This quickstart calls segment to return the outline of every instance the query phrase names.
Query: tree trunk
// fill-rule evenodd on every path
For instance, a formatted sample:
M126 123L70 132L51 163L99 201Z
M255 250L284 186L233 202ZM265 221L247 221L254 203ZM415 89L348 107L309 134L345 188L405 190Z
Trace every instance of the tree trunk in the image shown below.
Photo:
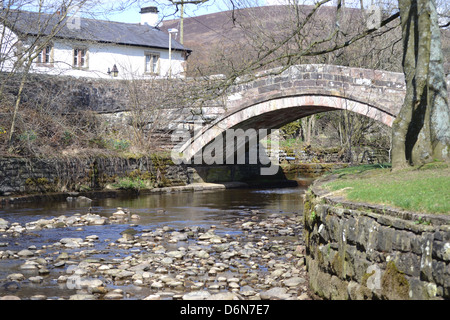
M13 116L11 124L9 137L8 141L9 151L12 152L13 137L14 137L15 132L16 120L20 104L21 104L23 90L32 64L33 59L29 59L29 61L27 62L22 74L19 88L15 103L14 111L13 112Z
M447 97L447 91L443 66L443 59L436 7L434 0L399 0L399 4L403 36L403 45L404 49L403 66L406 83L406 94L404 103L398 116L393 125L393 147L392 160L394 169L400 169L411 165L416 166L437 160L448 161L450 157L450 112Z
M314 130L315 124L315 116L313 115L305 118L307 130L306 135L306 145L311 145L311 142Z

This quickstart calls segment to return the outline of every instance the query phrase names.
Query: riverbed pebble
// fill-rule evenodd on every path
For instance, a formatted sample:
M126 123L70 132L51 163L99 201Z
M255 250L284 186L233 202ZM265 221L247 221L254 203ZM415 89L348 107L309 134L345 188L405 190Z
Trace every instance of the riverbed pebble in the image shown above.
M42 283L44 279L42 276L33 276L35 277L30 277L28 280L32 283Z
M20 257L29 257L34 255L34 253L32 251L25 249L20 251L16 254Z
M19 273L13 273L15 274L11 274L7 276L7 279L11 281L22 281L26 278L25 277L23 274Z
M5 300L11 301L16 300L20 300L22 299L16 296L8 295L6 296L0 297L0 300L7 301Z
M115 239L102 239L101 233L80 237L62 237L58 241L40 247L35 246L16 251L8 250L11 240L5 241L0 252L0 259L22 259L19 269L24 273L11 272L5 281L13 281L26 284L25 278L36 287L51 282L64 286L70 284L76 286L77 292L69 291L61 299L80 300L105 299L116 300L127 298L154 300L165 299L199 300L268 299L309 299L306 270L304 263L304 246L301 240L301 216L294 214L266 214L260 211L246 214L226 223L226 227L241 230L230 235L222 232L220 226L203 227L193 226L178 229L168 226L149 229L135 223L127 224L127 219L138 221L138 217L122 207L117 209L110 218L89 213L85 215L79 214L70 217L62 216L51 219L40 219L25 226L0 220L0 233L17 236L39 229L89 226L100 229L106 224L116 223L125 225ZM28 297L19 295L21 289L17 287L18 293L13 294L24 299L37 299L37 293ZM134 292L123 291L131 285ZM26 277L25 272L35 272ZM0 296L7 295L0 291Z

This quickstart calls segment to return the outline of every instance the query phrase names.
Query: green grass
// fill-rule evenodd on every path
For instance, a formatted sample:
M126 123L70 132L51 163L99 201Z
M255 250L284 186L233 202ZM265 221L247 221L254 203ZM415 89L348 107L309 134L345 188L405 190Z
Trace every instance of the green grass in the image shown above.
M121 178L118 182L113 184L113 187L124 190L139 190L147 188L146 182L139 178L135 178L125 177L126 178Z
M364 165L352 166L344 168L334 170L331 174L338 174L340 177L351 174L356 174L365 172L370 170L379 169L389 169L391 168L391 164L366 164Z
M438 164L434 163L417 169L410 169L393 172L390 169L380 165L352 167L334 171L340 178L326 184L325 187L332 191L337 191L348 187L341 193L349 200L392 206L410 211L431 213L438 214L450 214L450 169L447 164Z

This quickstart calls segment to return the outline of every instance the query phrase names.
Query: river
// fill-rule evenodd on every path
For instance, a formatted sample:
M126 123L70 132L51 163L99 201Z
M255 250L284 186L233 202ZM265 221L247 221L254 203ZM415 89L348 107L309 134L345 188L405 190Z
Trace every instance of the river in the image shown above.
M39 254L34 254L30 259L46 264L47 272L43 273L40 281L29 281L33 277L38 276L36 270L28 271L21 267L30 257L2 258L0 262L0 296L12 295L25 299L36 297L55 299L73 294L73 290L68 290L67 285L59 283L56 279L67 272L68 262L62 269L54 266L55 258L62 252L76 253L80 257L89 257L93 262L119 261L130 255L130 247L116 246L111 247L111 243L117 242L124 230L131 228L138 234L160 230L189 230L199 227L201 231L213 229L219 238L233 240L237 238L244 239L248 231L242 230L242 224L236 224L236 220L255 219L256 214L259 220L277 216L286 217L302 215L304 187L294 188L258 189L236 189L183 193L152 194L130 198L113 198L93 200L89 203L66 202L48 203L38 203L5 207L0 209L0 217L11 224L15 223L23 226L38 219L50 219L62 216L68 217L85 215L89 211L104 217L111 217L119 208L126 208L131 214L139 216L139 220L95 226L72 226L61 228L53 228L13 235L9 233L0 233L0 252L8 251L16 253L23 249L38 250ZM98 237L94 245L87 248L65 249L53 245L63 238L85 238L93 235ZM130 287L130 281L126 281L121 285L114 282L110 287L120 290L126 288L136 300L150 293L140 294L143 288ZM24 275L23 279L12 279L7 277L15 272ZM132 253L139 253L142 248L133 247ZM177 244L164 249L177 249ZM260 263L260 269L268 270ZM83 250L88 253L83 256Z

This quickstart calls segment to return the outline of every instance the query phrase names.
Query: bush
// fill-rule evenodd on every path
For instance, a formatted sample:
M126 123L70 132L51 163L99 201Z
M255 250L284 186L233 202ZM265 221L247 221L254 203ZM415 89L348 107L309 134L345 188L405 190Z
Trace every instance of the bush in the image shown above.
M118 182L113 184L114 187L119 189L126 190L139 190L147 188L147 185L144 180L143 180L139 178L133 178L128 177L124 178L121 178Z

